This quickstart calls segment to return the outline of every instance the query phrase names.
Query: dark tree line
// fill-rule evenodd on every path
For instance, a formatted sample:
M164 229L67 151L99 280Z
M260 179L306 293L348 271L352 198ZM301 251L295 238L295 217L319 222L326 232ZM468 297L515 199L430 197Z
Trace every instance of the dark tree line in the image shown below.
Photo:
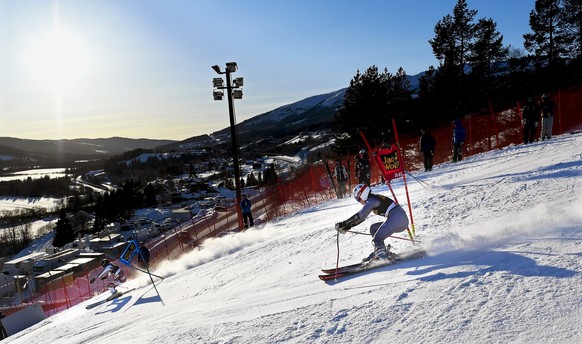
M150 188L145 188L141 182L133 180L125 181L122 188L112 192L97 196L94 208L95 219L94 221L93 232L97 232L103 230L107 224L122 220L127 220L132 216L134 210L147 206L155 205L146 202L155 202L155 191ZM147 194L143 191L146 190Z
M136 180L149 181L190 172L184 169L185 165L195 163L209 161L213 156L209 153L195 155L186 153L178 154L169 153L170 156L158 157L153 150L137 149L126 153L112 157L104 163L104 169L113 184L121 185L127 180ZM142 161L137 158L143 154L152 154L146 159ZM208 148L207 152L211 151Z
M0 233L0 257L4 257L13 255L19 252L23 249L30 245L33 239L31 225L27 223L3 229Z
M72 183L71 179L67 177L50 178L49 176L44 176L44 177L36 179L29 177L24 180L18 180L0 181L0 195L7 195L19 197L53 197L58 198L73 195L79 193L71 189Z
M530 27L532 32L524 34L524 46L531 55L513 47L504 45L503 36L497 29L497 25L492 18L478 18L478 11L468 8L466 0L458 0L451 14L447 14L434 25L435 37L428 41L440 66L430 66L420 78L418 90L411 90L406 81L406 73L401 67L396 74L390 74L387 69L380 73L377 66L370 67L362 74L359 70L350 82L342 107L337 112L334 130L337 136L336 155L342 156L348 153L352 154L363 146L358 130L363 130L372 145L388 143L393 139L392 120L396 121L400 132L404 134L412 132L417 133L423 126L440 126L470 113L488 109L490 105L503 108L514 106L518 100L578 84L582 81L582 2L578 0L536 0L535 7L530 13Z

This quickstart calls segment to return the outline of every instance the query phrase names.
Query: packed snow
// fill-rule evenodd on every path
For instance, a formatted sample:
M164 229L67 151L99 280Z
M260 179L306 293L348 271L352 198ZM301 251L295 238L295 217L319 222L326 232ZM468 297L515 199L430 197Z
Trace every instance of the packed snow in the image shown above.
M164 263L153 272L166 278L157 283L158 295L145 276L126 282L127 286L138 288L116 300L89 310L84 308L91 300L55 315L7 339L6 343L407 343L582 343L582 182L582 135L565 134L546 142L514 146L469 157L458 163L446 163L435 167L433 171L408 174L407 180L417 238L428 253L427 257L377 269L329 283L319 280L320 268L335 267L339 249L340 264L356 262L367 255L372 248L369 236L358 234L335 235L334 223L346 219L362 206L351 198L329 201L246 231L206 241L203 246L177 260ZM393 252L404 252L415 248L409 241L389 237ZM402 179L391 182L395 193L409 213ZM372 215L354 230L363 232L382 217ZM373 192L392 195L386 185L373 187Z

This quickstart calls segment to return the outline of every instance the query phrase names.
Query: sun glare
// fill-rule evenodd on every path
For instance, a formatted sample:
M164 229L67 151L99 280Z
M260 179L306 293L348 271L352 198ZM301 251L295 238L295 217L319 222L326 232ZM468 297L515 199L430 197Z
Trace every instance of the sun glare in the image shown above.
M91 60L86 45L77 37L71 33L60 29L56 29L50 32L46 32L41 34L31 43L30 48L25 57L29 71L36 80L44 84L55 91L61 91L65 88L71 87L87 74L90 70L91 66Z

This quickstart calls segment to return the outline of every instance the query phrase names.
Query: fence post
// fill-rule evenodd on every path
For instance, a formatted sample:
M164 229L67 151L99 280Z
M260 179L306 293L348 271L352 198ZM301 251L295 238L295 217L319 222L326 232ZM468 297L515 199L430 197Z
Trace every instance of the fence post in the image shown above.
M561 101L561 90L562 89L558 90L558 112L559 134L563 134L562 125L562 120Z
M494 113L491 101L489 101L489 104L491 116L492 122L493 120L495 134L496 140L496 148L500 148L499 136L498 131L495 113ZM491 150L492 149L491 144L490 145L489 149Z

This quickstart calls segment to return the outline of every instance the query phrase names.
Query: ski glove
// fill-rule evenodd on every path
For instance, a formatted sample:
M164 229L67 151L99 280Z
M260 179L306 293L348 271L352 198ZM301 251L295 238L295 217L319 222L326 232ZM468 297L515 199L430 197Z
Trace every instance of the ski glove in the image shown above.
M95 278L92 278L90 281L91 285L92 284L95 282Z
M343 222L336 223L335 226L336 231L337 231L341 234L346 234L350 227L346 225L345 221L341 221Z

